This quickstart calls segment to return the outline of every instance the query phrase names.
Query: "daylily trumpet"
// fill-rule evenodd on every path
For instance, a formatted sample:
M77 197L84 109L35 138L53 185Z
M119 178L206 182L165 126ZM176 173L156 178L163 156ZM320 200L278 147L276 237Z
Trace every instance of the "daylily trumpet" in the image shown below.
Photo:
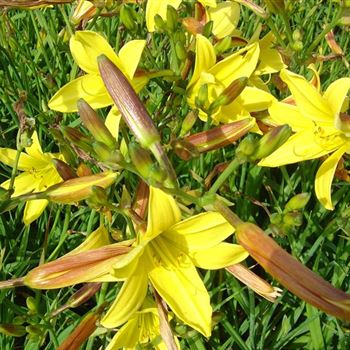
M24 172L15 178L14 185L14 192L12 196L15 197L32 192L40 192L45 190L49 187L62 181L62 179L54 166L53 159L56 158L63 160L63 156L59 154L43 153L39 142L37 133L35 131L32 136L32 145L26 148L26 152L22 152L19 159L18 169ZM26 225L28 225L40 216L48 204L48 200L45 199L29 200L26 204L23 216L23 220ZM13 166L16 158L16 150L5 148L0 148L0 161L9 166ZM1 184L2 187L7 189L10 183L10 179Z
M274 167L322 157L328 154L331 154L322 164L316 174L315 187L316 196L324 207L331 210L334 208L331 199L331 185L338 162L345 153L350 153L350 129L349 124L350 116L345 113L347 102L347 94L350 88L350 78L341 78L332 83L322 95L311 83L303 77L287 70L282 70L280 74L282 80L288 85L294 100L289 103L279 102L274 102L269 109L271 119L278 124L289 124L295 133L289 140L273 153L258 164L264 166Z
M247 257L246 251L238 245L221 242L235 230L219 213L209 212L197 215L181 222L180 211L174 199L159 189L151 187L148 211L148 221L146 233L140 235L132 250L113 265L112 273L117 279L125 278L126 280L115 301L101 322L103 326L110 328L116 327L124 323L135 313L142 304L146 296L149 281L175 314L186 323L206 336L211 334L211 316L212 312L208 293L194 266L206 269L219 269L239 262Z
M135 76L135 72L145 45L145 40L133 40L127 43L122 47L117 55L114 50L102 36L92 31L78 31L70 38L70 49L75 61L81 69L87 73L63 86L51 99L48 105L51 109L62 112L74 112L78 110L77 105L77 101L82 98L94 109L110 106L113 102L106 89L99 72L97 62L97 57L103 54L109 58L128 78L136 91L140 91L148 81L147 75Z

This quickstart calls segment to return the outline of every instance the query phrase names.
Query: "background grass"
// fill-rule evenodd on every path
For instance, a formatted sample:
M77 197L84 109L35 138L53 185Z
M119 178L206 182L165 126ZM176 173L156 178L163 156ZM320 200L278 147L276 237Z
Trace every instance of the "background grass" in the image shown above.
M58 151L50 133L50 127L59 123L77 127L80 123L76 114L64 115L48 110L47 102L57 89L78 76L79 70L70 53L67 37L74 29L68 21L73 7L68 5L32 11L4 10L0 17L0 115L1 119L0 146L14 148L19 121L12 105L22 97L27 116L35 118L37 131L45 151ZM337 205L333 212L322 208L315 198L313 180L320 162L316 160L277 169L269 169L247 164L234 173L220 190L220 194L235 204L235 212L243 219L255 222L265 230L271 225L268 213L281 213L286 203L293 195L303 192L312 193L312 198L303 212L304 223L300 227L281 232L275 239L288 251L335 286L349 292L350 216L348 183L336 180L333 186L333 198ZM253 293L224 271L201 272L202 276L211 293L211 300L218 323L214 328L212 337L208 340L189 329L182 329L181 343L185 349L242 349L246 350L279 349L350 349L349 324L325 314L301 301L285 290L277 303L272 304ZM27 228L22 223L23 205L0 216L0 280L23 276L40 262L52 260L66 253L83 241L84 237L98 227L101 219L100 214L82 203L79 207L51 204L42 216ZM35 291L25 287L0 291L0 323L23 323L31 333L27 337L15 338L0 334L0 349L55 349L87 312L104 301L113 301L117 292L116 285L104 284L100 292L88 302L78 308L66 311L54 318L48 318L49 313L65 302L79 286L51 291ZM158 124L166 143L179 132L183 118L189 111L183 91L187 84L179 79L174 81L155 79L141 93L144 102ZM303 31L303 43L306 48L310 45L324 24L332 20L337 5L329 1L290 1L289 15L292 26ZM172 159L181 184L190 188L204 188L204 180L216 164L233 159L234 145L221 150L211 152L189 162L182 162L174 155ZM146 38L142 7L137 6L138 31L132 33L125 29L117 17L98 19L89 29L104 33L116 50L132 38ZM155 34L143 56L141 65L146 69L158 69L169 68L170 40L165 34ZM321 79L324 88L333 80L350 75L342 59L323 63ZM240 29L245 37L249 38L261 20L246 9L242 9ZM98 329L83 349L97 349L106 345L113 333ZM119 202L122 183L133 193L137 184L137 179L125 171L116 187L114 201ZM345 53L349 52L349 33L347 28L337 27L335 31L337 40ZM115 216L111 227L122 230L126 225L121 217ZM3 181L10 176L12 170L0 163L0 176ZM291 69L298 73L309 74L304 66L292 61ZM331 52L323 39L318 49L323 55ZM253 271L270 281L270 279L259 266L254 266ZM28 308L26 300L32 296L36 308ZM202 130L203 125L199 120L192 131ZM276 26L283 33L283 24L277 17ZM255 263L248 259L249 267ZM194 213L200 209L191 208Z

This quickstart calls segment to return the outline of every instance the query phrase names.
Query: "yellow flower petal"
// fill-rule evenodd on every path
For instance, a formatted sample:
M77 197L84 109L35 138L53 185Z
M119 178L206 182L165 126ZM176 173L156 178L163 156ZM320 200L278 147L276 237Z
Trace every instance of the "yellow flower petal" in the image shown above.
M280 125L286 124L290 125L293 131L296 132L305 130L309 129L310 130L314 128L315 124L309 119L304 117L300 112L299 107L285 103L279 102L273 102L269 108L269 113L272 120Z
M23 217L23 221L25 225L28 225L37 219L42 213L45 209L49 202L47 200L43 199L44 200L33 200L29 201L26 203L24 212Z
M349 145L345 145L340 148L326 159L322 164L318 170L316 175L315 184L315 189L316 195L318 199L325 208L329 210L333 210L334 208L331 198L331 187L335 171L338 163L343 154L346 152Z
M14 192L12 196L14 197L19 196L26 193L32 192L36 190L38 185L38 181L34 173L24 172L19 175L15 178L14 185ZM2 188L3 187L8 190L10 180L8 180L1 184Z
M322 97L315 87L310 84L305 78L301 76L291 72L285 69L283 69L280 74L281 79L287 84L292 94L301 113L305 118L309 118L311 120L322 122L332 122L334 118L331 110L325 98Z
M123 72L127 75L129 79L133 78L141 57L143 50L145 46L146 42L145 40L132 40L124 45L120 50L118 55L122 63Z
M344 103L344 101L347 95L350 88L350 78L341 78L331 83L325 92L323 96L327 101L329 105L332 110L334 117L338 116L341 110Z
M149 277L154 287L157 291L170 307L175 314L183 321L207 337L211 335L211 318L212 310L210 303L209 295L205 287L189 257L174 247L170 250L166 244L162 244L162 252L157 251L162 254L160 263L149 272ZM155 239L159 242L159 236Z
M43 154L41 146L39 141L37 132L35 131L34 131L31 137L32 141L32 145L30 147L26 147L26 153L31 156L39 159L40 161L42 157L44 161L45 159L43 156Z
M117 350L122 349L136 348L139 341L140 334L141 328L139 325L138 318L136 317L131 318L128 322L120 328L109 343L105 350Z
M106 315L101 321L102 326L107 328L111 328L118 327L129 319L142 305L147 293L148 281L147 275L144 270L142 265L140 263L138 270L124 282L123 286L119 292L118 296L109 309Z
M21 151L20 159L19 157L18 169L23 171L24 170L29 170L35 168L37 169L40 168L47 166L47 162L43 159L38 159L28 155L26 153L22 152ZM1 162L11 167L13 167L15 160L17 152L16 150L7 148L0 148L0 162Z
M120 278L127 278L132 275L132 273L136 270L140 258L144 252L144 249L146 245L146 242L140 242L142 243L134 247L133 248L129 253L123 256L113 265L113 269L112 273L115 277Z
M169 5L175 8L176 9L178 8L182 0L161 0L163 1L155 0L148 0L146 6L146 25L149 32L154 32L155 30L155 24L154 17L158 14L162 19L166 20L167 5L168 6Z
M213 7L215 8L217 6L216 1L217 0L197 0L204 6Z
M120 60L117 55L113 49L103 37L97 33L92 31L84 30L86 31L78 31L71 37L70 42L70 49L75 61L81 69L88 73L97 74L99 73L97 62L97 57L103 54L107 56L111 61L121 69L122 67Z
M119 124L121 119L121 115L117 108L114 106L112 106L106 118L105 123L106 126L111 133L114 138L118 139L119 128Z
M257 165L262 166L275 167L283 165L290 164L302 161L311 159L318 158L331 152L338 147L335 144L333 149L328 149L323 147L323 145L315 140L315 136L313 130L307 130L305 131L299 132L289 138L285 143L269 156L260 161Z
M190 81L187 88L189 89L196 82L200 79L202 73L204 73L210 69L211 67L215 65L216 59L215 51L213 46L207 38L201 35L196 35L196 54L194 71Z
M54 96L50 100L48 104L50 109L65 113L72 112L78 111L77 104L78 99L83 98L94 109L102 108L114 103L107 92L101 77L97 74L87 74L71 81L56 92Z
M242 92L237 98L236 101L241 104L244 108L250 112L262 111L266 109L271 106L272 102L276 101L275 97L269 93L263 90L253 87L246 87Z
M213 25L212 32L218 39L224 38L226 36L231 35L237 26L240 16L240 6L234 2L226 1L219 4L215 7L207 9L208 19L213 21Z
M245 259L249 256L248 252L241 246L236 244L231 244L223 242L213 247L208 249L195 252L190 255L194 264L198 267L205 269L218 269L222 268L239 263Z
M226 87L235 80L242 77L249 77L254 71L257 65L260 53L260 49L258 43L253 43L255 44L250 45L245 48L240 50L221 61L213 66L209 71L209 73L215 76L218 81Z
M258 75L269 74L277 72L286 67L279 52L274 48L276 40L272 32L270 32L259 41L260 51L259 64L255 73Z
M181 213L173 197L167 194L158 188L150 187L150 192L148 208L148 221L146 234L143 237L144 240L150 240L154 238L162 232L165 231L173 225L181 220Z
M162 234L162 237L166 239L183 251L189 253L210 248L216 245L225 239L234 232L234 227L229 224L222 215L216 212L207 212L189 218L176 224Z

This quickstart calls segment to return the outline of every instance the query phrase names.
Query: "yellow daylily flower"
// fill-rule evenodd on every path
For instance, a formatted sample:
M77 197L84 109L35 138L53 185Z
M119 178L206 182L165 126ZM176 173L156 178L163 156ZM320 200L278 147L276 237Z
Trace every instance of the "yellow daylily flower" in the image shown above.
M82 98L94 109L105 107L114 104L106 89L99 72L97 61L97 57L103 54L107 56L127 77L130 81L134 89L138 92L145 86L149 78L145 75L135 76L135 72L137 67L145 45L145 40L133 40L127 43L122 47L117 55L114 50L102 36L92 31L78 31L70 38L70 49L74 59L78 65L86 74L73 80L58 90L48 103L49 108L61 112L77 112L77 101Z
M316 196L324 207L330 210L334 209L331 199L331 186L337 165L344 153L350 153L350 132L349 123L350 117L345 112L347 105L347 94L350 88L350 78L342 78L332 82L323 94L317 90L314 85L301 76L284 69L280 74L281 78L288 86L296 105L282 102L274 102L269 109L271 119L278 124L289 124L295 133L292 137L277 150L258 164L262 166L274 167L317 158L330 154L317 171L315 182L315 188Z
M178 317L186 323L206 336L211 334L211 319L212 309L210 305L209 295L196 270L195 266L207 269L219 269L239 262L247 257L246 251L238 245L221 242L234 232L234 228L218 213L214 212L203 213L182 221L180 211L174 199L159 189L151 187L148 209L148 221L146 233L140 236L133 249L114 264L112 274L117 278L126 280L115 301L100 324L108 328L114 328L126 322L142 305L147 293L149 281Z
M158 311L156 305L150 298L146 298L140 310L139 310L120 328L107 347L106 350L130 349L136 349L138 345L145 346L150 343L151 343L154 349L159 350L166 350L168 349L166 345L163 341L160 334L160 323ZM180 348L176 337L174 338L179 350Z
M52 159L57 158L63 160L63 156L59 154L43 153L39 142L37 133L35 131L32 136L32 145L24 150L27 152L22 152L19 159L18 170L24 171L16 177L14 183L14 192L11 196L15 197L32 192L40 192L45 190L49 187L62 181L62 179L54 166ZM36 220L42 213L48 204L48 200L44 199L39 199L37 200L30 200L26 203L23 216L23 222L27 225ZM0 161L9 166L13 167L15 161L17 150L6 148L0 148ZM9 189L10 180L7 180L0 185L4 188Z
M187 87L188 97L188 102L191 107L196 108L195 102L201 88L206 84L208 88L207 107L215 101L225 89L229 87L235 80L242 78L249 78L254 72L258 64L260 53L260 48L257 42L253 43L242 49L228 56L221 61L217 62L214 48L208 39L201 35L196 35L196 57L194 71L191 79ZM255 112L267 109L275 98L267 92L255 87L246 86L239 96L229 103L225 105L220 106L211 116L215 122L221 122L226 123L245 118L250 117L250 112ZM207 118L207 113L203 110L199 108L199 116L204 122Z

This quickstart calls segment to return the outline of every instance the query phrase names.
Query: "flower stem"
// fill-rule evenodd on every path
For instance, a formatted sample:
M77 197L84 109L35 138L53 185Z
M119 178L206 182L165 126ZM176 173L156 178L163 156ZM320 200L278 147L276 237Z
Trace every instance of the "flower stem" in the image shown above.
M242 159L235 157L227 167L220 175L214 183L208 192L209 194L213 194L217 192L222 185L227 179L231 174L234 171L243 163Z

